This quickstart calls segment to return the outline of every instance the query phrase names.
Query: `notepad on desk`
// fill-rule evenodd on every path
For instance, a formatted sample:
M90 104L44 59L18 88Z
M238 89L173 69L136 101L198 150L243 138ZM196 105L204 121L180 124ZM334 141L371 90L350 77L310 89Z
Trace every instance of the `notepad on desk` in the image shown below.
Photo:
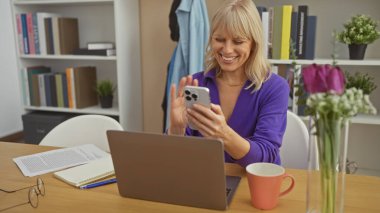
M115 174L111 156L108 156L101 159L93 161L89 163L71 168L61 171L53 173L55 177L67 183L76 187L79 187L83 185L103 179L111 176Z

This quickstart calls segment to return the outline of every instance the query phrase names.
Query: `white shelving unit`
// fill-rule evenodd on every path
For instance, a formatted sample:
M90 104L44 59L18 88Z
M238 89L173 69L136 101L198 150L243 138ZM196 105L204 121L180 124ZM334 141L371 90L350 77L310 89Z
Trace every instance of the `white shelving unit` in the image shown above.
M365 59L367 60L336 60L338 66L350 66L373 67L380 66L380 60L371 60ZM379 114L375 115L368 115L360 114L356 116L351 120L351 123L356 124L363 124L380 125L380 116ZM313 63L318 64L332 64L332 59L315 59L313 60L296 60L297 66L303 66L313 64ZM288 65L292 64L293 60L285 60L269 59L270 63L276 65ZM293 110L296 114L297 112L296 100L294 98L293 102ZM304 121L308 120L308 116L301 116L301 117ZM294 97L294 93L293 96Z
M85 47L88 42L105 41L110 41L115 43L116 47L116 56L97 56L75 55L26 55L18 52L17 61L20 73L22 68L30 66L43 65L51 67L53 72L63 72L66 67L91 65L97 67L97 76L98 80L110 80L117 85L117 89L114 100L114 107L110 109L103 109L98 106L94 106L81 109L74 109L55 107L46 107L24 106L25 111L48 111L74 113L89 114L100 114L105 115L118 116L120 122L124 129L129 130L141 131L143 129L142 120L141 66L140 51L139 1L139 0L12 0L13 18L17 13L34 12L50 12L59 14L66 17L74 17L78 18L79 28L79 39L80 47ZM17 38L17 28L15 17L14 20L14 34Z
M331 55L333 51L332 39L332 33L335 31L340 32L343 28L343 24L347 22L352 16L359 14L364 14L369 15L375 20L380 20L380 14L378 11L380 4L379 0L350 1L344 0L321 0L317 1L295 0L272 1L260 0L254 0L257 6L271 7L289 4L294 6L295 11L299 5L307 5L309 10L309 15L315 15L317 18L317 23L315 53L315 60L295 60L300 67L314 63L319 64L332 64ZM378 134L380 126L380 114L376 115L357 115L352 119L349 132L348 159L351 161L356 161L359 167L357 174L380 176L379 156L377 152L380 148L380 144L378 138ZM372 102L379 112L380 110L380 46L380 39L367 46L365 60L348 60L348 50L347 45L340 43L336 44L337 63L343 70L353 74L357 72L367 73L373 77L378 87L370 96ZM288 65L292 63L292 60L270 60L273 65ZM301 117L307 123L309 117Z

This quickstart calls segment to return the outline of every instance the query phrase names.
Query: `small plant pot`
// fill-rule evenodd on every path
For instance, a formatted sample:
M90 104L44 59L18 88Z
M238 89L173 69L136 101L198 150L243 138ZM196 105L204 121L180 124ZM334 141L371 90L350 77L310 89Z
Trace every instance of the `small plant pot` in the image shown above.
M101 108L112 108L113 96L99 96L99 97Z
M365 55L366 47L367 49L367 44L350 44L352 45L348 45L349 51L349 55L351 60L363 60Z

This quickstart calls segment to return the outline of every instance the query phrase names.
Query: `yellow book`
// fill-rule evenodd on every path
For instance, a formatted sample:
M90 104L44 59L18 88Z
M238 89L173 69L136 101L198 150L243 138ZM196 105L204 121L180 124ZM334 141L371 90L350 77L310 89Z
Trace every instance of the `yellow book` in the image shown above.
M292 5L285 5L283 6L282 7L282 29L280 55L280 59L287 60L289 59L290 45L291 27L292 7Z
M111 156L108 156L103 158L89 162L89 163L71 168L61 171L55 172L54 175L57 178L73 186L77 187L103 179L107 177L113 176L115 174Z

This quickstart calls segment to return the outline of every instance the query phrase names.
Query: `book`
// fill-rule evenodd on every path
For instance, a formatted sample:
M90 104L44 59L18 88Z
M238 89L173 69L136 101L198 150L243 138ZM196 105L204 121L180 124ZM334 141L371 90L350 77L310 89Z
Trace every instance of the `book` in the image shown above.
M23 38L22 31L22 27L21 14L16 14L16 18L17 32L17 37L19 52L19 54L23 54L24 53Z
M65 69L67 80L67 92L69 108L76 108L75 95L75 90L74 79L73 68L71 67Z
M267 8L263 6L258 6L256 7L261 19L262 19L262 13L267 11Z
M45 74L44 77L45 92L46 100L46 106L53 106L52 99L52 94L50 79L49 75L53 75L51 74Z
M71 185L77 187L106 178L111 176L115 174L111 156L107 156L97 160L92 161L86 164L78 166L54 173L55 177Z
M274 10L273 19L273 29L272 48L272 59L280 59L281 57L281 51L282 31L282 21L283 11L282 6L275 6L273 12Z
M59 26L58 21L59 17L52 17L51 19L52 27L52 31L53 43L52 43L54 48L54 52L52 53L56 55L61 54L60 43L60 39Z
M27 26L28 39L29 49L29 54L34 54L36 53L35 48L34 38L33 21L33 17L32 19L33 14L32 13L28 13L26 14Z
M40 49L40 45L39 30L38 26L37 13L32 13L32 17L33 31L34 44L35 50L35 54L41 54Z
M53 36L52 21L52 17L47 17L49 18L44 18L45 33L46 43L46 54L54 54L54 45Z
M27 20L27 15L24 13L22 13L21 16L22 31L23 43L23 51L24 49L23 53L25 54L29 54L29 46L28 37Z
M59 38L59 46L60 52L57 53L59 54L73 54L74 50L79 48L79 40L78 19L76 18L68 18L60 17L62 18L58 18Z
M96 67L88 66L84 67L75 67L73 71L74 79L74 86L75 100L76 108L80 109L98 104L98 98L95 90L96 86L97 79L96 72Z
M296 55L298 59L305 59L306 43L307 20L308 12L308 6L306 5L299 5L298 8L297 31L296 50Z
M87 48L81 48L74 50L73 54L76 55L91 55L108 56L112 56L116 55L116 49L105 49L91 50Z
M62 77L62 85L63 95L63 99L64 107L68 107L67 108L69 107L68 96L67 80L67 78L66 73L61 73Z
M89 42L87 45L87 49L90 50L109 49L113 49L115 48L114 43L110 42Z
M39 85L38 78L36 75L33 79L33 75L45 73L49 73L50 72L50 68L48 67L40 66L36 66L34 67L27 67L25 70L27 77L28 83L27 83L29 90L29 95L30 105L37 106L41 105L40 104Z
M269 12L266 12L266 11L262 13L262 17L263 35L264 43L263 48L264 56L267 57L269 56L269 45L268 41L269 37Z
M23 98L25 106L30 106L31 104L29 88L28 75L27 71L27 67L26 67L22 69L21 70L22 87L23 91Z
M46 32L45 23L44 19L49 17L58 16L57 14L51 13L42 12L38 12L37 15L37 24L38 30L39 46L40 54L42 55L46 55L47 53L47 41Z
M46 93L44 77L45 74L39 74L37 75L38 77L39 92L40 102L40 106L47 106L46 97Z
M308 25L307 23L307 27L306 38L307 36L306 42L305 59L309 59L312 60L314 59L315 51L315 47L317 27L317 16L308 16L307 19Z
M58 107L64 107L63 92L62 79L62 75L60 73L56 73L55 76L56 89L57 103Z
M293 47L296 55L296 48L297 32L297 28L298 24L297 20L298 16L298 12L292 12L291 23L291 41L290 45L293 45Z
M287 60L289 59L290 42L291 26L292 9L292 5L284 5L282 8L283 12L282 21L282 27L281 42L280 59Z

